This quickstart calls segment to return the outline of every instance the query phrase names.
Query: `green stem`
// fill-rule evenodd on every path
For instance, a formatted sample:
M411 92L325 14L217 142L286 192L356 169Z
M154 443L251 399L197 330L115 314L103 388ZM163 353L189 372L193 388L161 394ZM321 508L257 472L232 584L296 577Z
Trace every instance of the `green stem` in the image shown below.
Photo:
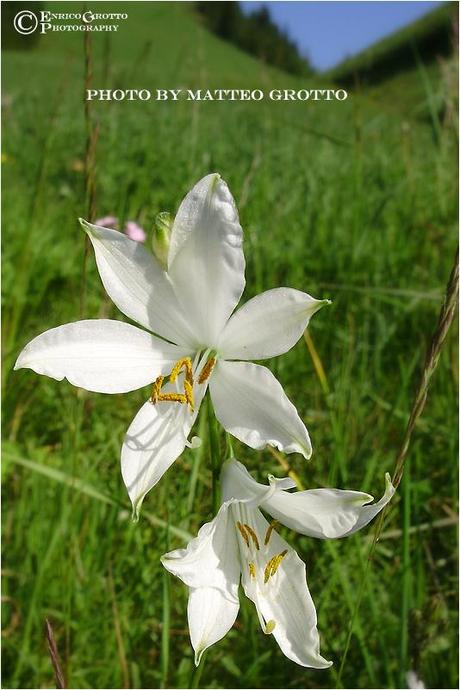
M400 667L401 675L400 682L403 686L405 682L405 675L408 669L409 624L409 619L411 595L410 531L411 511L411 502L410 491L411 487L410 472L410 463L408 459L402 481L403 515L403 539L402 570L402 591L401 614Z
M229 459L234 457L234 451L231 436L226 431L226 451L225 455L226 459Z
M191 676L190 683L190 688L195 689L199 687L201 678L203 672L206 652L204 652L201 659L199 666L194 668Z
M170 633L171 609L170 573L163 568L163 613L162 628L161 651L161 687L164 688L168 687L169 664L170 652ZM167 506L167 525L165 537L165 550L169 552L169 509Z
M209 442L212 477L212 506L213 518L218 511L220 504L220 483L219 479L220 475L220 464L219 443L218 432L216 426L216 421L210 396L208 394L207 406L209 438Z

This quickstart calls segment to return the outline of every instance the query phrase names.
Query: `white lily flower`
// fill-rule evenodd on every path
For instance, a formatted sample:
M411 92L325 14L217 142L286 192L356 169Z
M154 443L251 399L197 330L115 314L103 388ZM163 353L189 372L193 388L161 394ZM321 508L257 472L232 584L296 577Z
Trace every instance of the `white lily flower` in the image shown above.
M171 229L167 261L160 262L141 245L120 232L81 221L94 247L97 265L105 289L117 307L128 317L150 332L122 322L101 319L80 321L51 329L32 340L19 355L14 369L27 367L58 380L66 378L73 384L94 392L123 393L154 383L151 396L137 414L127 432L121 454L122 473L136 515L146 493L152 488L183 450L208 385L217 418L225 429L252 448L261 449L269 444L287 453L298 452L308 458L312 451L309 435L295 408L269 369L246 361L271 357L288 351L302 335L311 317L327 300L317 300L302 291L286 288L271 289L250 300L232 316L245 286L242 231L233 199L225 182L215 173L200 180L182 202ZM163 387L164 377L169 374L171 383Z
M269 476L269 486L260 484L253 479L242 464L233 458L225 463L222 470L223 503L216 517L201 527L197 536L187 546L164 555L161 560L165 568L189 586L188 619L191 640L197 666L204 651L210 646L224 637L235 621L239 608L238 590L240 579L246 596L254 602L263 632L274 636L282 651L289 659L303 666L322 669L332 664L320 655L316 611L307 586L305 566L293 548L276 533L275 526L278 521L306 535L322 538L338 538L348 536L368 524L389 501L395 490L387 473L385 495L376 503L367 506L374 497L362 492L325 489L289 492L296 485L290 478L280 479ZM277 519L270 525L259 508Z

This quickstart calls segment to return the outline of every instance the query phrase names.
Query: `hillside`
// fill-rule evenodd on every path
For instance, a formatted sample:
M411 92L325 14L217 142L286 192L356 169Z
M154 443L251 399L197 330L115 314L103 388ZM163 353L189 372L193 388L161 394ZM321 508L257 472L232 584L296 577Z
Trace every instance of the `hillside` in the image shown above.
M426 65L452 54L456 40L454 34L454 26L457 22L458 2L445 2L437 9L430 12L418 20L377 42L367 49L346 60L325 74L328 78L346 87L350 87L359 82L363 85L372 86L396 76L399 72L416 69L420 60Z

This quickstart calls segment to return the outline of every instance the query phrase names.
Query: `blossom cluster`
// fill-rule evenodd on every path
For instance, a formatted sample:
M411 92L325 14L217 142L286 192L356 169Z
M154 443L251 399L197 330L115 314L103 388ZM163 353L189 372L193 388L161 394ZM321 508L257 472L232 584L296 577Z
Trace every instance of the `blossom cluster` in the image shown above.
M218 174L210 174L198 182L183 200L174 219L160 213L153 241L153 253L143 246L139 226L124 229L125 234L114 229L116 217L102 218L96 224L80 221L93 246L100 277L109 296L122 313L137 325L110 319L90 319L66 324L37 335L21 352L14 368L28 367L34 371L99 393L122 393L150 385L148 396L127 430L121 452L121 471L137 520L143 500L187 446L197 447L198 437L189 438L203 399L208 393L216 418L226 432L256 451L271 446L284 453L299 453L307 459L313 454L309 433L296 409L269 368L252 362L282 355L300 340L312 316L330 300L319 300L300 290L282 287L264 291L235 311L245 288L245 264L242 229L230 190ZM387 474L385 495L375 504L371 495L356 491L323 488L292 492L296 484L289 478L268 477L268 485L257 483L240 462L231 457L221 466L222 505L214 517L185 548L163 555L162 564L189 587L188 622L197 665L205 649L222 638L234 623L239 607L238 591L240 582L247 597L254 602L262 630L275 638L286 657L305 667L326 668L332 663L321 656L316 611L307 586L305 566L293 548L277 533L277 523L318 540L347 537L368 524L390 499L395 491ZM274 519L269 524L264 513Z

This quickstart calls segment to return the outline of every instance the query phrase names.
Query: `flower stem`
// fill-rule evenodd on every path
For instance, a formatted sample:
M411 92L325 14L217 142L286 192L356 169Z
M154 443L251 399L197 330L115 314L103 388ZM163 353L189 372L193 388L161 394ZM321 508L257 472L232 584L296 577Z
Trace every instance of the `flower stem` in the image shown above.
M201 659L199 666L194 668L191 676L190 683L190 688L195 689L200 687L200 682L204 667L206 652L204 652Z
M170 634L171 612L171 596L170 573L165 569L163 569L163 615L162 626L161 649L161 687L164 688L168 687L169 664L170 658L170 642L171 638ZM165 552L169 552L169 525L170 521L169 512L169 506L167 506L167 524L165 536Z
M226 459L229 459L234 457L234 453L233 446L230 434L227 431L225 435L226 437L226 451L225 455Z
M212 477L212 506L213 516L218 512L220 504L220 484L219 480L220 470L219 443L218 431L216 425L216 421L210 396L208 393L207 406L209 441Z
M63 689L67 687L64 675L62 671L57 645L55 640L54 631L48 618L45 618L45 634L49 653L54 672L55 672L56 684L57 688Z
M92 87L93 79L93 53L92 38L89 31L85 31L84 36L85 72L84 81L84 113L86 134L84 172L85 170L86 214L86 219L91 222L95 221L96 211L96 149L99 133L99 126L94 121L92 104L86 97L88 90ZM90 248L90 241L88 235L85 234L85 243L83 257L80 296L80 314L83 319L86 311L86 300L87 264Z

